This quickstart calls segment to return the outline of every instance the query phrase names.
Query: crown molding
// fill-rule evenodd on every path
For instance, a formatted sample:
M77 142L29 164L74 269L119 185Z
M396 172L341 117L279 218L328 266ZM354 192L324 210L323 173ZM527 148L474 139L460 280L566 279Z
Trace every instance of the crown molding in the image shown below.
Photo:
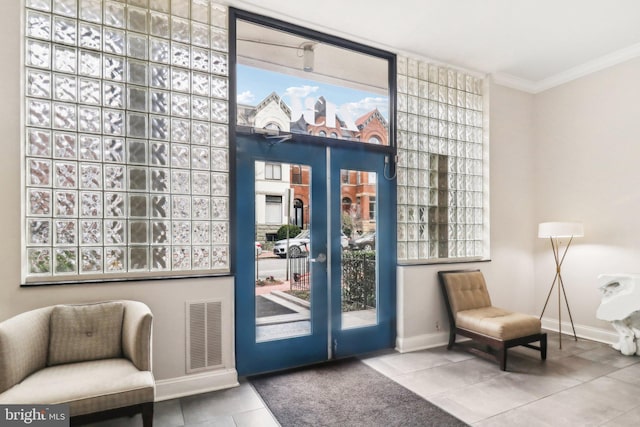
M628 47L621 49L591 61L585 63L550 77L536 82L529 80L502 73L497 73L493 75L493 80L497 84L534 94L536 94L561 85L602 70L619 64L635 58L640 57L640 42Z

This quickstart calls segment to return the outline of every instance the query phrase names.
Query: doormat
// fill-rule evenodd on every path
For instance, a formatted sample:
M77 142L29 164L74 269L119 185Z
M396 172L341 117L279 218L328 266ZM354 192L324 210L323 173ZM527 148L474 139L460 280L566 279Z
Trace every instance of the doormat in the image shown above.
M284 306L259 295L260 296L256 296L256 318L266 317L279 315L292 314L297 312Z
M407 389L356 359L351 358L278 373L260 375L248 378L278 421L283 427L316 426L339 426L344 427L367 426L439 426L468 426L464 422Z

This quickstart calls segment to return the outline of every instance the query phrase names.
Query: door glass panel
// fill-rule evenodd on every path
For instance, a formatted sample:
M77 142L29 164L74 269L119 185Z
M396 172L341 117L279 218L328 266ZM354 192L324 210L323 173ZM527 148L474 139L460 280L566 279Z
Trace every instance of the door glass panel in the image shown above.
M374 325L377 323L377 294L378 290L376 233L377 223L376 207L377 181L375 172L348 170L341 170L341 227L342 231L341 240L342 251L341 280L341 312L343 329Z
M306 165L293 165L282 163L255 161L255 273L256 341L259 342L311 334L311 292L312 276L310 271L309 254L311 239L309 226L311 217L310 202L310 190L311 168Z

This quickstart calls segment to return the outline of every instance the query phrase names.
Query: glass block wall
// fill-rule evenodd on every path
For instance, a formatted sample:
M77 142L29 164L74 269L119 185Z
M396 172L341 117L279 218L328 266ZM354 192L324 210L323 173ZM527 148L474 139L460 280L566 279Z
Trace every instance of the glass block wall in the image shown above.
M25 0L25 52L24 61L25 89L25 201L26 281L119 276L173 274L185 275L229 271L228 85L227 74L227 8L202 0Z
M405 57L398 57L397 93L398 193L398 261L412 261L454 258L476 258L484 255L483 162L483 80L453 69Z

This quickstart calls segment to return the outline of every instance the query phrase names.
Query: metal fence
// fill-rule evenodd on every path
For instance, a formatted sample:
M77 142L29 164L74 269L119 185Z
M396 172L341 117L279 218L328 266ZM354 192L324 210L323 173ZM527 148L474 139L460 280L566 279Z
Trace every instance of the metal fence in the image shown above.
M310 290L311 283L310 282L309 259L308 254L307 256L296 258L290 258L289 261L290 283L290 290Z

